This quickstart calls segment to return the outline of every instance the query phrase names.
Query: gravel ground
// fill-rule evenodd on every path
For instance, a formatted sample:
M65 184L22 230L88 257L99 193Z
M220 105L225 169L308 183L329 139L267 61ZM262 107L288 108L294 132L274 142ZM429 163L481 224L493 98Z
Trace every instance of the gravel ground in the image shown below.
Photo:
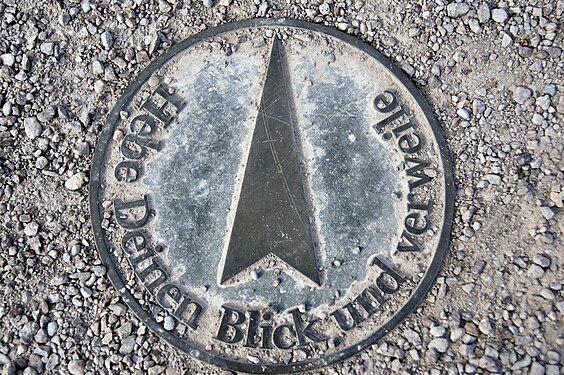
M564 174L562 116L564 112L562 39L563 0L481 2L411 1L388 0L384 2L295 0L261 2L224 0L184 1L28 1L4 0L0 2L0 294L0 365L4 374L69 373L73 374L128 373L142 374L227 373L191 359L159 340L123 305L100 265L89 224L87 180L93 150L107 114L130 81L153 59L178 42L209 27L231 21L260 17L291 17L331 26L369 43L404 69L425 95L439 119L453 157L457 187L455 222L450 250L443 270L420 309L376 346L340 364L316 371L323 374L369 374L380 373L431 374L493 373L546 375L564 373L563 288Z

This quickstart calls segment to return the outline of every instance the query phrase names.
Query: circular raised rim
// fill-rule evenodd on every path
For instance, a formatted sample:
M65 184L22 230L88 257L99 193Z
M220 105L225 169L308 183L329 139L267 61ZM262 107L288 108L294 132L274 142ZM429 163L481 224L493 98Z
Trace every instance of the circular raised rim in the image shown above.
M254 19L228 23L203 31L180 42L153 61L142 71L126 89L110 113L98 139L92 161L89 186L89 197L91 221L96 244L101 260L107 269L107 273L112 283L124 301L140 320L159 336L181 351L197 359L225 369L245 372L269 374L311 370L332 364L357 354L375 343L388 333L416 309L430 289L441 268L448 250L454 212L455 191L451 160L446 143L441 134L441 129L432 110L421 93L398 67L368 44L352 36L329 27L298 20L281 18L279 19ZM153 317L146 312L127 289L114 264L105 239L102 233L99 201L102 175L105 169L102 165L105 158L107 147L118 123L120 111L124 109L151 74L179 52L203 40L228 32L245 28L268 27L278 27L302 28L329 35L366 53L382 64L401 82L414 98L429 122L440 153L445 183L444 200L444 220L438 245L431 263L421 282L401 308L377 330L356 344L328 356L292 364L273 364L267 365L244 363L214 355L192 347L167 331L163 330Z

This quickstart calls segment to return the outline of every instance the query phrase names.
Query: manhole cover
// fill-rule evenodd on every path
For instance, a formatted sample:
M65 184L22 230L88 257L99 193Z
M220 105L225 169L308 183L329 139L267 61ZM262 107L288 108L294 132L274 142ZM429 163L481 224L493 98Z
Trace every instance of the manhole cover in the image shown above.
M377 341L411 312L429 289L441 266L447 247L453 211L453 183L445 145L439 137L434 117L412 84L382 56L354 38L321 26L291 20L252 20L210 29L177 45L145 69L117 103L100 136L91 175L91 214L98 247L111 279L125 301L145 324L174 346L199 359L234 370L266 373L305 370L342 360Z

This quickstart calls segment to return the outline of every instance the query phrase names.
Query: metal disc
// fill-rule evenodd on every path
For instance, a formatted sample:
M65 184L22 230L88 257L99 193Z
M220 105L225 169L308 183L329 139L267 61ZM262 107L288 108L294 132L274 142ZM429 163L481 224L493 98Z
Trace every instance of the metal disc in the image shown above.
M205 31L178 44L148 66L118 100L100 136L91 171L90 194L91 218L98 249L114 286L139 319L166 341L197 359L231 370L261 373L290 372L308 370L343 360L376 342L410 314L422 300L436 278L447 250L453 215L454 186L448 152L431 109L403 73L371 47L350 36L325 27L295 20L261 19L228 24Z

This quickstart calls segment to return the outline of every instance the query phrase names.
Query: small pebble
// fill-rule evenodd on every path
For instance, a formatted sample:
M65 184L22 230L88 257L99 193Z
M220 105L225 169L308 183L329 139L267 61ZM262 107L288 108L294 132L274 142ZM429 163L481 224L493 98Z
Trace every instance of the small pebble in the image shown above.
M532 93L530 89L524 86L517 86L514 91L513 94L513 100L520 104L524 104L524 103L527 99L531 97Z
M80 189L86 182L86 174L83 172L78 172L65 181L65 187L69 190L74 191Z
M169 315L164 318L164 329L168 331L172 331L175 327L175 319L171 316Z
M35 138L39 137L42 131L42 127L36 117L29 117L24 120L24 129L27 137L31 139L35 139Z
M491 10L491 17L495 22L502 23L506 21L508 17L508 16L507 12L504 9L498 8Z
M470 6L465 3L461 3L453 2L447 5L447 15L452 18L457 18L462 16L466 14L470 10Z

